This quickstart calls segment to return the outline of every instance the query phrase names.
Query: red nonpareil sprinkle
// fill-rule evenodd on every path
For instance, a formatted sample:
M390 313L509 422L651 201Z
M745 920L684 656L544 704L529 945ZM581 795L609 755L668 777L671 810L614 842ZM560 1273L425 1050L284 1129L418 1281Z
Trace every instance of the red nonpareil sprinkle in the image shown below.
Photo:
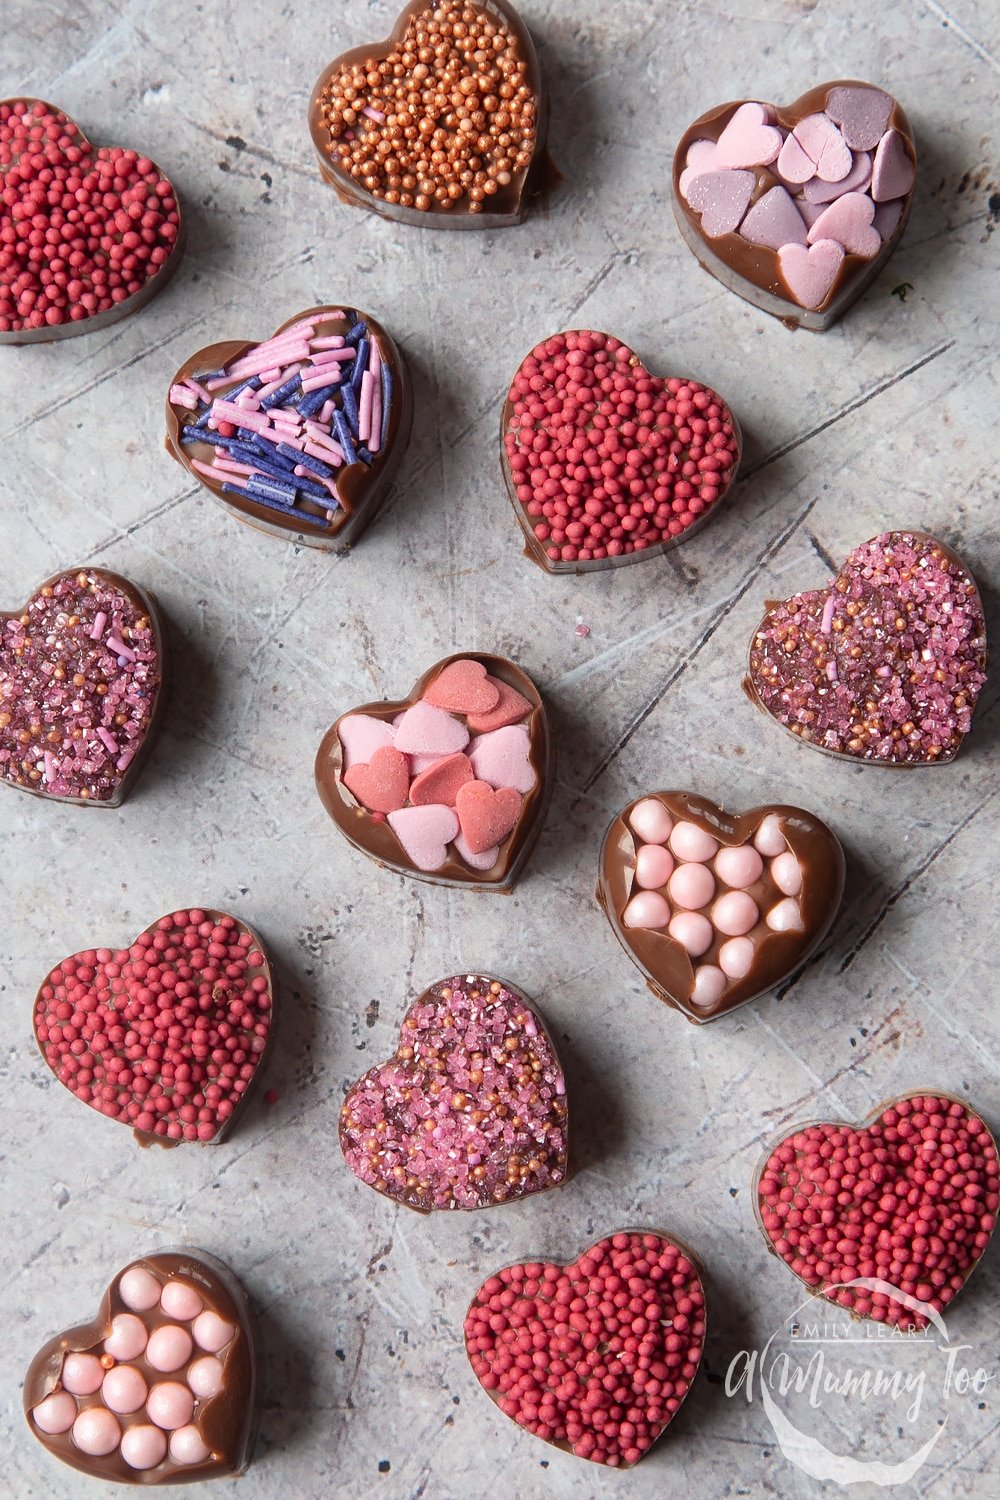
M240 1105L263 1056L270 1032L272 999L266 961L249 929L231 916L197 909L164 917L125 950L90 949L67 958L51 972L35 1000L35 1033L44 1058L59 1081L88 1106L141 1132L173 1141L212 1141L220 1137Z
M620 340L592 330L557 333L536 347L520 365L509 392L504 448L516 496L533 525L534 534L552 562L573 562L614 558L673 541L706 516L730 485L739 459L739 441L729 409L715 392L692 380L654 378Z
M628 1467L638 1462L677 1413L699 1368L705 1333L705 1297L699 1274L690 1258L668 1239L655 1233L621 1232L600 1241L567 1267L537 1262L510 1266L483 1282L465 1319L465 1346L476 1377L505 1413L529 1431L584 1458L613 1467Z
M986 1124L965 1105L948 1097L916 1095L896 1101L861 1130L839 1124L812 1124L793 1133L772 1151L758 1181L760 1221L774 1250L800 1278L854 1314L907 1329L925 1327L928 1320L886 1293L838 1285L861 1278L877 1279L940 1311L956 1296L987 1247L1000 1205L1000 1169L996 1145Z
M140 291L168 260L179 236L180 219L173 188L151 161L123 148L94 148L65 114L35 100L0 104L0 333L52 327L105 312Z

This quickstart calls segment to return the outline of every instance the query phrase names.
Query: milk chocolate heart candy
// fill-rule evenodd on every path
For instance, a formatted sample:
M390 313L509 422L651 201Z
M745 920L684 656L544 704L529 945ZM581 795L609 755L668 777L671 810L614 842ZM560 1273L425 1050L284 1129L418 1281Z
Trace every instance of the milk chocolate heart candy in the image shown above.
M91 948L63 960L46 978L34 1002L34 1034L45 1062L61 1084L95 1111L131 1127L140 1144L217 1143L230 1131L258 1075L270 1041L273 996L270 969L260 941L247 925L222 912L193 909L167 915L143 931L128 949Z
M653 377L630 348L606 333L578 330L555 334L541 343L522 361L510 387L501 418L501 462L508 493L527 542L525 554L550 573L578 573L632 562L658 555L689 536L715 514L735 480L741 457L741 436L737 422L720 395L692 379Z
M902 236L911 203L916 174L915 143L904 111L890 95L868 84L850 80L821 85L786 107L753 102L724 104L700 117L683 135L674 157L673 205L682 235L701 264L739 296L790 324L818 330L828 328L876 277ZM738 213L747 178L754 180L743 214ZM816 224L816 204L831 205Z
M448 657L423 674L407 700L369 704L341 716L324 735L315 763L316 786L325 808L350 843L388 869L443 885L509 892L513 886L539 834L549 800L554 772L554 754L542 697L526 674L505 658L477 653ZM408 762L407 791L400 803L395 781L396 756ZM391 772L394 808L383 812ZM439 708L439 702L466 703L466 710ZM385 725L386 744L371 725Z
M553 1043L538 1012L520 990L490 976L465 974L442 980L426 989L405 1015L395 1058L377 1065L352 1086L341 1109L339 1143L351 1172L384 1195L417 1211L483 1208L509 1202L561 1185L568 1173L568 1113L565 1078Z
M248 1466L256 1424L256 1358L246 1295L231 1271L204 1251L166 1250L140 1258L117 1274L105 1294L97 1318L50 1340L33 1359L24 1382L24 1410L30 1430L49 1452L70 1467L109 1483L170 1485L236 1475Z
M181 366L171 382L166 407L166 450L238 518L281 538L325 549L343 547L356 540L375 515L389 487L409 436L412 410L410 385L398 350L383 326L364 311L326 306L309 309L289 320L262 344L229 341L201 349Z
M153 597L120 575L86 566L49 577L20 610L0 613L0 781L48 799L89 806L113 807L121 804L141 769L162 716L166 665L163 625Z
M183 228L173 187L153 162L130 149L94 147L74 121L50 104L32 97L0 100L0 345L50 341L103 328L138 309L167 284L182 255Z
M908 1330L927 1326L926 1307L940 1313L957 1296L984 1254L995 1227L1000 1197L1000 1169L996 1143L987 1125L965 1101L937 1090L908 1093L881 1106L859 1126L821 1120L800 1124L784 1134L759 1165L754 1181L754 1201L760 1225L770 1248L815 1294L826 1296L852 1314Z
M535 1260L503 1268L483 1282L465 1318L465 1349L477 1379L500 1410L530 1432L568 1453L616 1468L630 1468L640 1461L675 1417L697 1375L706 1336L706 1303L700 1264L692 1252L671 1234L625 1229L602 1239L567 1266ZM524 1355L530 1359L530 1380L525 1374Z
M804 809L782 805L762 806L737 816L695 794L678 791L650 793L632 804L610 823L601 852L597 897L621 945L646 978L651 992L698 1023L711 1021L774 988L809 958L825 937L839 908L845 880L845 861L839 841L826 825Z
M903 767L944 764L957 754L986 678L986 626L977 586L960 558L941 541L920 532L890 532L872 539L850 553L833 584L770 606L752 639L745 688L751 700L807 745L871 764Z
M464 0L414 0L401 13L388 40L346 51L325 69L317 82L309 105L309 126L322 175L343 201L404 224L445 229L490 228L516 224L525 218L531 200L559 179L545 148L548 111L535 49L524 21L506 0L477 4ZM412 118L419 129L400 129L401 117Z

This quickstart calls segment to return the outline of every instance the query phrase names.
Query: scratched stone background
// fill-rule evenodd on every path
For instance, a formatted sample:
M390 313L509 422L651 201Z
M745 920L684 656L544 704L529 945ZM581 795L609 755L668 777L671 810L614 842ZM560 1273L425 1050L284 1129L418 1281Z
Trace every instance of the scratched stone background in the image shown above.
M798 1301L792 1277L763 1248L748 1188L764 1140L811 1116L859 1117L894 1092L930 1083L969 1095L995 1124L1000 1118L996 1007L997 690L987 688L971 741L951 768L907 775L844 765L802 749L758 716L739 691L744 652L764 599L820 584L850 547L889 526L929 528L963 551L996 617L999 582L996 334L998 13L991 0L909 0L871 10L842 1L525 0L552 93L552 150L566 177L549 208L518 229L460 236L399 228L341 206L317 176L304 119L309 88L327 57L390 29L392 3L170 6L165 0L7 0L0 93L45 95L76 116L98 142L134 144L155 157L178 185L191 230L186 260L169 289L136 318L67 344L1 350L0 581L9 607L52 571L88 560L119 569L157 592L169 615L177 681L168 720L132 800L121 810L95 814L2 794L2 1303L0 1494L22 1500L96 1495L102 1487L59 1467L28 1436L19 1407L22 1372L40 1342L91 1313L109 1276L136 1253L182 1242L221 1254L251 1289L268 1354L260 1442L242 1500L458 1500L513 1497L816 1496L833 1492L784 1459L758 1405L726 1397L721 1379L736 1351L764 1341ZM668 188L672 146L687 122L714 101L745 95L785 99L835 75L868 77L898 93L915 121L922 167L911 222L897 255L847 319L826 335L791 332L726 292L697 266L673 228ZM262 337L304 305L345 301L373 309L401 341L415 383L415 434L390 502L354 554L341 559L285 545L234 523L164 455L161 406L172 371L193 350L220 337ZM525 560L498 473L498 406L515 364L542 334L580 324L614 330L661 371L697 375L729 396L748 434L744 477L713 525L664 559L579 579L545 577ZM160 913L195 902L230 908L263 931L277 960L282 1008L270 1106L255 1102L232 1140L214 1149L141 1153L120 1127L85 1113L44 1070L31 1039L34 988L61 955L99 941L119 946ZM770 799L803 803L834 823L849 852L847 901L828 944L790 991L700 1029L653 1001L592 902L598 839L614 811L645 788L691 787L739 807ZM710 1308L707 1368L667 1438L630 1476L604 1472L541 1445L500 1416L477 1387L462 1351L461 1317L481 1276L531 1253L567 1259L605 1231L631 1224L672 1227L707 1260ZM548 695L560 750L559 782L540 846L511 898L441 890L380 872L339 839L312 790L312 756L329 721L352 703L400 693L438 656L469 647L516 658ZM449 972L479 967L503 973L537 998L562 1045L577 1113L578 1175L559 1193L488 1214L421 1219L378 1198L348 1175L335 1144L338 1106L350 1079L393 1048L399 1017L417 989ZM999 1383L930 1415L947 1428L906 1494L995 1496ZM996 1376L999 1297L995 1252L948 1318L949 1334ZM835 1436L844 1453L903 1457L892 1411L855 1407Z

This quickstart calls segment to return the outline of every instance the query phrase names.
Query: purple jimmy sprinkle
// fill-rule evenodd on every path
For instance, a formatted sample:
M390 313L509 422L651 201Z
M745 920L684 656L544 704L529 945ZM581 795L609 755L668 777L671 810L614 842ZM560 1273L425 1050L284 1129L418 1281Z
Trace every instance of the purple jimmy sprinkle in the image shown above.
M345 462L348 466L357 462L357 455L352 440L347 421L342 411L335 410L333 414L333 422L338 441L344 454Z

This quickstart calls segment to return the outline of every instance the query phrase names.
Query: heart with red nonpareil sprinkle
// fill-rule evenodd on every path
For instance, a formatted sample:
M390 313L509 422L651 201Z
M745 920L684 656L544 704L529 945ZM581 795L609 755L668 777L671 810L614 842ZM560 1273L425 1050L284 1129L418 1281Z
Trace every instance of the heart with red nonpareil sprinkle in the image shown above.
M131 150L93 146L73 119L46 102L28 98L0 100L0 343L25 343L57 339L101 328L138 309L167 283L182 254L182 225L173 186L153 162Z
M817 330L828 328L873 280L899 242L910 209L916 177L916 153L910 125L900 105L885 91L853 79L815 87L788 107L753 101L727 103L702 115L683 135L674 158L673 205L681 233L701 264L737 295L790 324Z
M130 1126L142 1144L217 1143L230 1131L255 1082L270 1043L273 997L270 967L258 937L245 924L222 912L193 909L172 913L146 928L127 949L88 949L61 961L41 986L34 1004L34 1031L43 1058L59 1082L84 1103L110 1119Z
M603 332L579 330L555 334L538 345L518 366L500 420L502 468L509 496L527 542L525 554L549 572L574 574L654 557L685 539L714 515L735 481L741 455L741 434L730 409L716 392L691 379L654 377L627 345Z
M121 576L102 569L84 568L59 573L38 587L22 609L0 613L0 782L45 798L85 806L115 807L125 798L146 757L163 712L165 669L164 630L153 596Z
M481 1285L465 1319L465 1347L477 1379L500 1410L530 1432L564 1450L609 1467L630 1468L640 1461L676 1416L696 1376L703 1352L706 1326L705 1295L700 1268L694 1255L671 1235L627 1229L600 1240L569 1265L535 1262L507 1266Z
M350 1170L364 1182L395 1201L418 1211L483 1208L514 1201L562 1184L568 1176L568 1110L565 1078L553 1043L538 1012L519 989L489 976L464 974L440 981L424 991L404 1016L395 1057L377 1065L351 1087L341 1108L339 1142Z
M920 532L890 532L874 538L852 551L832 584L771 605L753 636L744 686L751 700L806 745L874 765L911 767L945 764L954 758L970 728L976 704L986 680L986 628L982 602L974 580L960 557L940 540Z
M316 758L316 788L329 814L352 844L387 868L436 883L505 891L511 889L540 831L550 795L554 766L546 713L540 694L525 673L504 658L480 654L449 657L424 674L407 700L366 705L341 716L325 735Z
M815 1293L828 1297L853 1315L909 1330L927 1326L926 1307L940 1313L958 1295L988 1247L1000 1205L1000 1168L996 1142L987 1126L967 1102L943 1093L920 1093L901 1096L880 1107L862 1125L816 1121L791 1128L768 1154L756 1176L754 1198L759 1221L770 1249Z

